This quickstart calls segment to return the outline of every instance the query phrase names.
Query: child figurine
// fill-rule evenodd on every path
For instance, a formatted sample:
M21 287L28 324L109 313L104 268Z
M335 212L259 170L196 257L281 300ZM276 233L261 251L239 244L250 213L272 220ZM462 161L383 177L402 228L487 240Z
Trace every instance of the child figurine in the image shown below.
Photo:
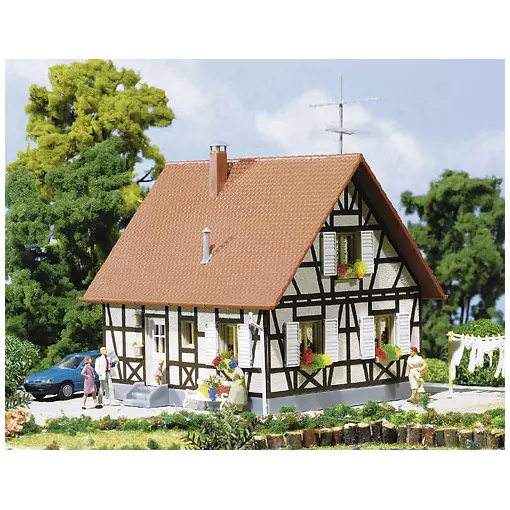
M158 367L154 376L156 381L158 385L161 385L162 383L163 378L164 374L163 373L163 369L164 361L162 360L160 360L158 364Z
M84 396L82 408L84 411L86 408L86 404L87 396L91 393L93 397L94 405L97 406L96 391L96 386L94 376L94 372L91 366L91 356L86 356L84 360L84 366L82 370L81 374L84 378Z

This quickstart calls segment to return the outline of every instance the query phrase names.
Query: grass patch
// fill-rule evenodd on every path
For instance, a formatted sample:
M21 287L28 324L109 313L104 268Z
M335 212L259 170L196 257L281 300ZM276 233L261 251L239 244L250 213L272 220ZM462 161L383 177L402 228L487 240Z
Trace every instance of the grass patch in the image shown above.
M7 444L14 448L42 450L51 445L50 449L71 450L87 450L150 449L175 449L177 445L184 449L185 443L183 439L185 435L184 431L175 430L147 431L111 431L81 432L72 435L50 432L46 433L32 434L10 439L6 438Z

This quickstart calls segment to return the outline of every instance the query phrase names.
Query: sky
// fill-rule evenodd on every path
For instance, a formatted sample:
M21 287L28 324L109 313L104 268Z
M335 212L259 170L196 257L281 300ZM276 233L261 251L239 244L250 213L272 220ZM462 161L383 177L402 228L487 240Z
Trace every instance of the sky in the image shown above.
M151 128L148 135L160 148L168 161L208 158L208 144L219 140L228 142L228 157L243 157L338 153L338 135L326 131L326 127L338 125L338 107L311 108L310 104L339 101L341 74L344 100L377 97L381 100L351 104L344 107L344 126L355 131L356 135L344 137L344 152L362 152L400 214L406 219L400 203L400 194L407 189L417 194L426 193L431 181L437 179L445 168L467 171L470 176L504 176L504 60L244 60L113 60L117 66L135 69L148 84L165 90L176 118L168 128ZM47 75L49 66L70 60L6 60L6 162L15 161L17 152L26 148L25 129L27 117L24 111L30 84L49 85ZM150 165L142 163L136 169L141 172ZM504 298L498 302L498 308L504 310Z

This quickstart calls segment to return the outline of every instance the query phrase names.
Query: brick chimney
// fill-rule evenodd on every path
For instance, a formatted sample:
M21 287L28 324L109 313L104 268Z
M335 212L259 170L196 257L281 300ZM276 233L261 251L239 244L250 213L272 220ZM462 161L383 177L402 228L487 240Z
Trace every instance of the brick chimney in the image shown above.
M227 178L227 151L226 153L227 144L222 142L210 145L209 181L209 197L217 197L225 185Z

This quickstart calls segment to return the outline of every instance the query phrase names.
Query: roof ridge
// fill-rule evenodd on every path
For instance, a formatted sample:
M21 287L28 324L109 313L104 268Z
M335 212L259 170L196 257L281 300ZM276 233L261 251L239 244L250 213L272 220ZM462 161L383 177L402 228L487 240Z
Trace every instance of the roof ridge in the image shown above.
M315 159L327 159L325 158L340 159L355 156L364 158L362 153L347 153L345 154L320 154L300 155L278 156L250 156L234 158L228 158L228 162L237 162L245 160L255 160L259 161L272 160L292 160ZM186 160L166 161L164 166L178 164L201 164L208 163L209 159L204 159L200 160Z

